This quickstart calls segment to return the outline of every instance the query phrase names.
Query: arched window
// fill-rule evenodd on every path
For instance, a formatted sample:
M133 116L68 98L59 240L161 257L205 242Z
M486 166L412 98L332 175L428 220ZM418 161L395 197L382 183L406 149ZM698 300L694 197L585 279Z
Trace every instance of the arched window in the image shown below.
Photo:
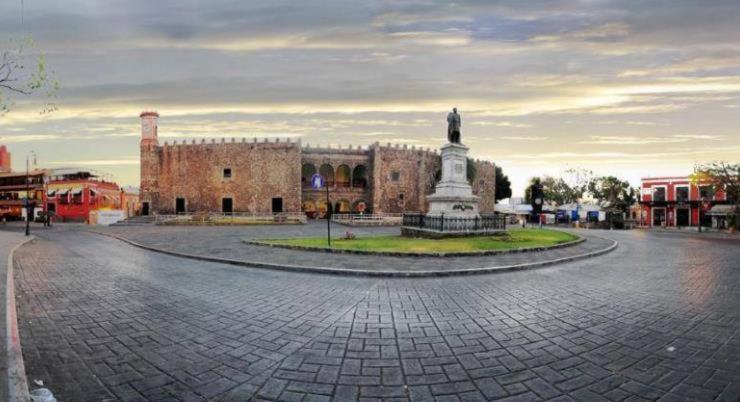
M337 168L336 177L336 183L337 187L350 187L350 181L351 171L349 166L343 164Z
M356 188L365 188L367 185L367 174L365 165L359 165L354 168L352 176L352 186Z
M328 164L325 164L321 165L319 170L319 174L322 175L325 181L325 185L329 186L330 187L334 186L335 178L334 171L332 166Z
M361 199L354 202L352 208L352 213L360 213L358 214L366 213L368 209L366 202Z
M311 185L311 178L316 172L315 164L307 163L302 165L302 175L301 180L302 186L306 187Z
M302 202L302 211L307 212L314 212L318 209L317 208L315 201L309 199Z
M302 202L302 211L306 214L308 218L313 219L315 219L318 215L317 207L315 201L309 199Z
M334 212L342 214L346 213L350 213L350 203L348 200L344 199L340 199L340 200L336 202L335 208Z

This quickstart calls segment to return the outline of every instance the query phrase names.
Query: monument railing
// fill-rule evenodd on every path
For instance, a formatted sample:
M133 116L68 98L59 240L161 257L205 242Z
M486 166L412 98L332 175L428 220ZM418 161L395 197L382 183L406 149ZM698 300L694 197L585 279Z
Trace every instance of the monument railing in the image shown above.
M441 232L494 231L506 229L506 219L505 215L499 214L481 214L480 216L468 217L437 215L429 215L418 213L407 213L403 215L402 226L411 228L415 228Z
M401 225L403 214L386 213L374 214L359 214L355 213L351 214L343 213L336 213L331 215L334 222L345 224L361 226L366 225L366 226L379 225Z

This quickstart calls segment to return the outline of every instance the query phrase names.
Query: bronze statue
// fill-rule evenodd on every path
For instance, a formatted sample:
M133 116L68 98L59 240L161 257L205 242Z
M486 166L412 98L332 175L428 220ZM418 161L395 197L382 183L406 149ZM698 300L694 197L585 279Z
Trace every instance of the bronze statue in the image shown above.
M447 117L448 127L448 141L451 143L461 143L461 135L460 131L461 123L461 117L457 112L457 108L455 107L452 112L449 113Z

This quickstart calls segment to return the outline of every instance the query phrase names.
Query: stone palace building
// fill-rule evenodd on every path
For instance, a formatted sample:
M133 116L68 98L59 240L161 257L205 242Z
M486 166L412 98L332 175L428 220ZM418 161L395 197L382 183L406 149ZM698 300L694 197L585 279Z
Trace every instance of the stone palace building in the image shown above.
M140 147L142 215L209 212L266 214L303 211L311 216L320 215L327 210L325 189L315 190L310 185L310 177L316 173L323 175L329 187L329 209L337 213L385 213L426 212L428 208L427 195L433 193L441 165L440 155L435 151L413 147L374 144L365 148L321 148L302 146L300 141L241 139L181 142L159 144L157 134L158 112L145 111L140 114L142 129ZM471 182L474 194L480 197L480 212L494 212L495 170L493 162L475 161L476 176Z

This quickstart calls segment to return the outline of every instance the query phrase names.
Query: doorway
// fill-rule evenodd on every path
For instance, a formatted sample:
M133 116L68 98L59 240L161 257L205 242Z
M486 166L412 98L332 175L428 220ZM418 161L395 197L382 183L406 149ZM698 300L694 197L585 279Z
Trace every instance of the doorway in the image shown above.
M272 213L282 213L283 211L283 199L280 197L275 197L277 198L272 198Z
M183 214L186 212L185 205L185 199L183 198L176 198L175 213L178 214Z
M226 214L232 214L233 212L233 199L231 198L223 198L222 201L222 212Z
M680 208L676 210L676 226L679 227L686 226L690 226L690 220L689 209L687 208Z
M144 216L148 216L149 214L150 205L149 202L143 202L142 207L142 215Z
M666 217L666 213L665 208L655 208L652 210L653 218L652 226L657 227L661 227L665 225Z

